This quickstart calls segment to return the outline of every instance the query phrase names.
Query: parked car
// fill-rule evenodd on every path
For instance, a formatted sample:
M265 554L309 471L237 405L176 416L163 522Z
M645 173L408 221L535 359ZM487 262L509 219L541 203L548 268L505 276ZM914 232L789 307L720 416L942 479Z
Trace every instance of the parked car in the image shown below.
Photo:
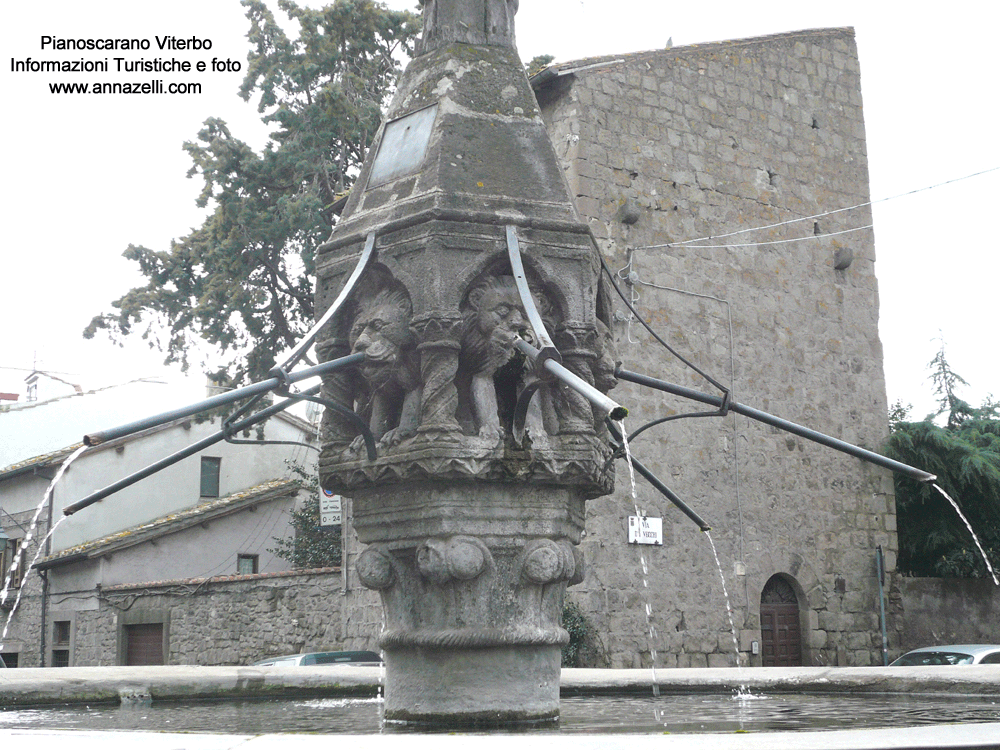
M379 666L383 663L380 655L371 651L338 651L336 652L318 652L272 657L254 663L250 666L308 666L338 664L350 664L358 666Z
M956 665L1000 664L1000 645L989 645L976 644L972 645L952 645L928 647L913 650L903 655L891 663L890 666L921 666Z

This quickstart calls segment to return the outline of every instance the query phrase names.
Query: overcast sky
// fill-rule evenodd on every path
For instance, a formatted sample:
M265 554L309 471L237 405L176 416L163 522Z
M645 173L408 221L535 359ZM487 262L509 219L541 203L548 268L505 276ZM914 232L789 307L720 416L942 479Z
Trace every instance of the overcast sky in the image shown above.
M184 178L190 164L181 147L210 115L226 119L236 135L259 147L267 137L254 109L236 95L242 72L193 72L184 76L12 73L10 59L102 59L115 53L42 50L41 36L72 38L138 37L154 40L147 57L170 56L211 65L212 57L245 63L247 23L237 0L177 0L145 4L130 0L41 0L7 5L2 29L5 157L4 247L0 272L0 391L23 392L23 380L35 363L91 388L133 376L161 373L160 359L139 339L122 351L102 340L84 341L80 334L91 318L141 280L134 265L120 256L130 242L161 250L201 222L204 212L193 205L200 183ZM883 347L889 399L914 403L917 418L934 406L925 368L944 338L952 365L972 386L964 394L977 404L989 391L1000 397L997 300L1000 256L992 222L1000 192L1000 140L996 135L996 32L1000 5L958 0L921 14L915 5L853 1L668 3L663 0L521 0L517 31L522 59L550 53L559 61L664 47L670 37L675 46L829 26L854 26L859 48L873 200L888 198L992 169L989 173L875 205L874 214ZM49 94L49 82L156 79L202 83L199 95L86 96ZM155 35L212 40L212 50L161 52L155 49ZM413 8L414 0L389 0L390 8Z

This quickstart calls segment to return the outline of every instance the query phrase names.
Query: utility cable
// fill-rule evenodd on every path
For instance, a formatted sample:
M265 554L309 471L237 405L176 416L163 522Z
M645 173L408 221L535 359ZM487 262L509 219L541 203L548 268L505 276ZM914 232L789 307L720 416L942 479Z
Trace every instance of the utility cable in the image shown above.
M652 328L638 313L633 305L624 294L618 285L613 274L602 255L598 253L603 269L614 289L631 313L646 329L654 338L658 342L680 361L703 377L707 381L721 391L725 395L723 400L724 406L729 400L729 389L685 358L672 347L661 337Z
M808 235L804 237L793 238L778 240L735 244L713 245L701 245L693 246L698 248L715 249L754 247L767 246L814 240L822 240L834 236L872 229L874 225L870 224L849 229L828 233ZM656 246L659 247L669 247L672 245ZM637 248L635 249L651 249L650 248Z
M652 249L683 246L704 241L719 239L749 232L766 230L800 222L812 220L901 198L994 172L1000 170L999 166L967 175L909 191L892 196L812 215L761 226L742 229L722 234L706 236L699 238L670 243L638 247L632 249ZM814 235L818 237L827 237L832 235ZM718 247L735 247L733 245ZM768 243L752 243L756 244L770 244ZM859 227L861 229L870 227Z

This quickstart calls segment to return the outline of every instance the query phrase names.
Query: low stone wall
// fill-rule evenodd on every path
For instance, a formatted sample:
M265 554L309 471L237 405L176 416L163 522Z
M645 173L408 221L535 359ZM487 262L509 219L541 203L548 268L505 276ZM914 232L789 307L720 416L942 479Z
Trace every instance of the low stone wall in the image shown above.
M73 662L74 666L108 666L120 663L123 627L133 623L162 622L166 633L167 664L212 666L249 664L268 656L313 651L342 649L342 605L340 569L329 568L271 574L221 577L201 580L170 581L104 588L97 610L77 612Z
M987 579L903 578L901 582L902 603L905 613L905 630L902 634L902 645L904 650L939 644L1000 643L1000 588Z

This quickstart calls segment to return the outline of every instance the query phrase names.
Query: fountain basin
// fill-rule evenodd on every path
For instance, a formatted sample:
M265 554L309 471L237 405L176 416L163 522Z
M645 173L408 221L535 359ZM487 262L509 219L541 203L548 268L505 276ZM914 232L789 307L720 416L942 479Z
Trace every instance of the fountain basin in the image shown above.
M511 742L509 731L517 731L517 743L527 748L617 748L702 749L710 732L712 748L739 750L780 747L849 750L871 748L1000 748L1000 666L981 667L672 669L658 673L661 698L652 698L649 670L562 669L562 695L567 732L517 729L491 735L436 734L434 741L444 747L494 747ZM46 705L54 713L75 705L113 704L106 710L125 712L135 720L112 732L35 728L0 719L0 737L28 739L43 743L54 738L71 741L76 749L134 747L138 741L148 750L182 747L204 750L328 747L333 724L327 734L311 734L337 714L366 712L368 725L348 724L353 743L372 749L426 742L426 738L388 729L388 734L354 734L378 731L379 706L375 701L382 677L380 668L340 666L316 667L107 667L6 670L0 673L0 704L16 712ZM768 698L749 703L775 703L772 716L783 717L818 696L838 696L857 707L859 696L876 701L888 724L894 723L895 713L882 707L882 699L891 694L933 716L937 701L963 694L997 720L889 728L804 730L805 710L797 709L797 731L771 730L781 723L753 721L738 707L739 722L728 729L704 729L712 702L727 701L741 684ZM218 717L243 700L245 715L259 719L263 709L284 711L298 733L284 735L278 723L237 721L235 726L248 734L198 734L209 729L233 730ZM199 708L211 721L184 727L183 711L177 710L173 722L153 723L150 701L191 701L211 699ZM654 706L668 706L672 700L683 701L690 718L681 729L675 719L667 732L650 719L641 721L645 734L639 735L638 715L650 716ZM571 727L598 702L607 703L617 719L580 726ZM847 706L834 724L816 722L816 726L841 726L854 723L853 709ZM186 731L182 734L126 731L134 726ZM35 719L34 725L45 727L44 719Z
M1000 748L1000 668L959 667L896 669L744 669L746 681L772 688L749 699L732 697L735 669L671 670L662 681L660 698L651 696L646 670L564 670L561 726L532 730L516 723L488 734L435 733L434 743L443 747L507 747L512 740L527 748L653 748L672 750L702 750L707 740L717 750L754 750L777 747L841 750L868 748ZM379 724L385 704L371 695L379 688L378 668L201 668L193 667L113 668L25 669L0 673L0 741L29 740L43 747L68 740L78 750L131 747L209 750L328 747L333 734L363 748L425 746L428 739L417 727ZM216 700L160 701L163 696L216 696ZM47 706L25 705L25 701L51 703Z
M300 697L372 697L379 693L381 674L380 668L332 665L320 667L227 667L173 666L135 667L83 667L3 670L0 674L0 704L8 707L121 701L123 694L145 695L154 700L232 699ZM969 667L861 667L709 668L659 670L657 674L660 694L720 693L729 694L743 686L759 694L798 693L926 693L1000 696L1000 664ZM561 669L561 695L651 694L650 671L643 669Z

